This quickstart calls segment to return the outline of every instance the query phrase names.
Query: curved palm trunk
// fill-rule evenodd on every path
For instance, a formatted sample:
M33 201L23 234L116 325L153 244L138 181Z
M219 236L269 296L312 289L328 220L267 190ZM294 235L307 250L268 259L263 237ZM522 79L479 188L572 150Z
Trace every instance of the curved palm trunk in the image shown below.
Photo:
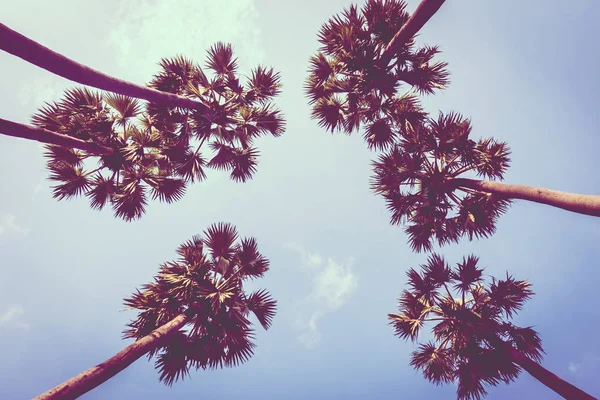
M158 346L164 338L175 332L187 323L189 318L186 314L181 314L174 319L158 328L148 335L131 344L112 357L103 362L83 372L48 391L34 398L33 400L48 400L52 399L61 400L66 400L75 399L100 385L120 372L144 355Z
M549 189L518 185L506 184L498 182L460 178L456 178L451 181L452 186L474 189L479 191L497 194L510 199L521 199L548 205L555 207L582 214L600 217L600 196L568 193Z
M41 128L29 126L24 124L17 123L0 118L0 134L32 140L44 143L53 144L71 148L81 149L93 154L104 155L108 155L113 153L112 149L97 144L92 142L88 142L80 139L65 135Z
M397 48L407 41L419 31L439 9L446 0L422 0L413 13L407 21L387 45L381 58L385 63L387 65L394 55L397 50Z
M170 93L138 85L112 77L68 58L28 38L0 23L0 49L5 51L39 67L69 80L100 89L136 98L144 99L152 102L197 109L206 109L205 105L201 102L190 99Z
M509 352L514 362L543 384L557 393L566 399L571 400L599 400L571 384L565 381L526 356L522 353L514 348L510 347Z

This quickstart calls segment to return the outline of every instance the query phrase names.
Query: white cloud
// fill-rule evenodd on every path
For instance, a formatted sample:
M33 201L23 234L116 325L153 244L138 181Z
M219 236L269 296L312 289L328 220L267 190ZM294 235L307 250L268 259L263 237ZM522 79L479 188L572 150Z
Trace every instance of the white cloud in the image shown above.
M24 313L23 307L17 306L10 306L4 314L0 315L0 327L14 327L25 330L29 329L29 324L19 319Z
M578 363L569 362L568 369L573 373L577 373L577 372L581 367L582 366Z
M30 229L23 227L16 223L16 216L12 214L6 214L0 217L0 235L5 233L14 232L20 234L26 234L30 232Z
M326 261L318 254L309 253L301 246L294 243L285 243L284 247L299 253L302 259L303 266L308 269L313 278L311 291L298 306L299 307L298 318L293 322L300 331L299 340L306 348L311 348L321 340L322 335L319 329L319 322L323 317L340 309L352 295L358 286L358 277L350 270L354 259L349 259L346 263L341 264L328 257Z
M263 52L260 42L260 30L258 24L258 14L254 0L230 0L223 2L192 0L184 0L174 3L169 0L137 1L125 0L120 3L120 8L116 14L116 25L109 36L110 46L116 50L115 56L120 69L119 77L139 83L147 83L158 70L157 64L161 58L182 54L203 66L207 49L217 41L228 42L234 46L234 53L242 67L241 73L250 73L245 66L254 66L263 60Z
M303 265L313 268L319 267L324 262L321 256L317 254L307 252L303 247L296 243L292 242L287 242L282 245L285 249L291 250L299 254L301 258Z
M34 109L42 107L46 102L51 103L60 99L66 89L80 86L78 83L65 81L64 79L53 74L47 73L47 75L42 76L29 79L25 84L21 85L20 89L17 95L17 99L21 105L28 109Z
M42 183L38 183L35 187L33 191L32 198L33 199L37 196L42 189L43 188L43 184Z

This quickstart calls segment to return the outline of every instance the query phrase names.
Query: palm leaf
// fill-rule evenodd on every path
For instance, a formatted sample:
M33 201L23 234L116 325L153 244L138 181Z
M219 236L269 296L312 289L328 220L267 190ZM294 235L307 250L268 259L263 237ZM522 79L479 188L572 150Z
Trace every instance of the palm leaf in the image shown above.
M204 243L208 248L213 259L220 258L231 259L235 251L235 247L234 244L238 237L237 229L231 223L220 223L210 225L204 233L205 237Z
M85 193L90 187L90 183L83 171L81 167L77 167L73 165L62 162L52 164L48 167L51 173L50 178L52 180L58 181L62 183L53 187L53 197L59 200L67 199L78 196Z
M111 200L114 193L116 193L116 188L115 184L113 180L104 178L102 175L98 174L91 182L92 189L86 194L90 200L90 204L93 209L100 210Z
M181 200L185 194L186 184L184 180L173 178L157 177L155 176L144 179L147 184L151 187L152 199L154 200L158 199L163 202L170 203Z
M159 370L159 380L169 387L175 382L186 377L189 373L189 368L186 353L186 343L187 337L182 331L178 331L170 337L169 336L168 344L164 347L157 357L155 364L155 368Z
M233 49L231 45L218 42L208 50L208 54L207 67L213 70L218 76L231 76L237 72L237 59L233 58Z
M113 93L105 95L104 99L107 104L111 107L119 114L119 118L116 120L117 124L123 126L127 120L140 115L142 111L142 106L138 99L133 98L119 94L111 94Z
M248 298L246 304L248 308L257 318L265 330L268 330L276 313L277 303L266 290L262 289L251 294Z
M254 100L261 102L265 101L280 94L281 92L280 74L273 71L273 68L268 68L261 66L259 66L253 70L249 82L249 93L251 93Z
M143 214L147 205L147 199L146 190L142 185L139 180L125 179L122 187L114 194L113 201L113 209L116 217L129 221L140 218Z

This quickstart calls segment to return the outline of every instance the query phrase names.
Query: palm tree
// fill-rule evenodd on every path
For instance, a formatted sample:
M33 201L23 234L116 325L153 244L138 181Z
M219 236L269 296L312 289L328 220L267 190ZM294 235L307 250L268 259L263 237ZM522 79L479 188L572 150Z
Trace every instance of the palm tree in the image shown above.
M407 128L422 121L425 117L415 93L399 93L401 81L408 84L416 91L426 95L444 88L449 84L449 74L446 69L447 63L434 61L434 57L439 51L437 47L426 46L415 49L413 36L443 2L439 0L425 0L411 18L406 11L406 3L401 0L369 0L360 10L353 4L341 14L333 16L321 29L318 36L322 45L316 55L311 58L308 78L304 86L312 108L312 118L319 120L319 125L332 132L341 131L349 134L358 129L364 124L365 138L369 148L382 149L389 147L396 137L401 136Z
M271 69L260 66L253 70L246 84L241 83L237 75L237 63L230 45L218 43L208 50L208 68L214 73L209 78L197 64L181 56L160 61L161 71L150 81L150 86L159 90L196 99L206 105L206 110L201 111L155 103L140 103L137 99L117 94L96 93L86 89L74 89L67 91L61 100L42 107L31 120L35 126L62 138L68 137L93 147L77 151L65 141L47 146L48 167L51 173L50 179L59 182L54 188L54 197L60 200L85 195L90 198L91 208L101 209L110 202L116 216L128 221L142 217L148 202L148 193L152 198L171 203L182 198L187 184L206 179L205 168L228 170L232 180L244 182L251 179L256 170L259 153L253 142L257 137L267 134L277 137L284 133L285 121L279 110L275 108L270 100L280 92L280 76ZM98 147L110 151L99 152Z
M25 60L26 61L64 78L89 86L115 93L135 98L144 99L152 102L201 110L205 110L205 105L200 101L164 92L151 88L141 86L112 77L74 61L28 38L0 23L0 49Z
M507 279L484 282L482 269L477 268L478 258L474 256L465 257L453 270L440 255L432 254L420 273L412 268L407 271L409 290L404 290L399 301L399 314L389 314L390 323L399 337L416 341L425 323L434 322L432 342L420 343L417 350L412 353L410 365L423 372L424 377L437 385L456 381L458 399L480 399L486 395L485 385L495 386L501 382L509 383L517 378L522 369L563 397L570 400L594 398L545 369L539 363L544 352L539 334L531 327L518 327L509 321L534 294L528 281L516 280L507 274Z
M469 239L491 236L495 231L497 218L505 212L513 199L521 199L552 206L587 215L600 216L600 196L574 194L539 188L517 185L509 185L494 181L471 179L463 176L469 173L484 178L502 180L510 161L508 144L489 138L476 141L470 139L471 127L470 121L456 113L440 114L437 119L429 118L423 124L413 127L388 151L381 155L373 165L372 190L386 199L387 207L391 213L391 224L409 223L406 229L411 247L416 251L431 250L434 238L441 245L459 240L464 235L468 235Z
M195 236L178 248L179 260L162 264L158 275L153 282L144 286L124 302L128 307L139 311L138 317L129 324L123 337L137 339L114 356L68 380L36 398L36 400L61 399L74 399L97 387L123 370L144 355L156 358L155 366L159 372L159 379L169 386L188 375L191 367L209 369L238 366L250 359L254 348L252 323L248 318L252 312L264 329L269 329L276 311L276 302L266 290L259 290L247 295L243 287L244 280L261 278L269 270L269 260L259 253L255 238L246 238L239 240L236 228L232 224L221 223L211 225L202 236Z

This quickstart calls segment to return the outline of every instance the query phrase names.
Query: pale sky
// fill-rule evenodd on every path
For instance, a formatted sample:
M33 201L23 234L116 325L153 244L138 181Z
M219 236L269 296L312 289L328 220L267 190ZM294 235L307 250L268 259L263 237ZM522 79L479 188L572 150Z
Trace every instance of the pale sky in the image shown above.
M213 371L191 371L191 377L169 388L160 383L152 362L144 358L82 398L89 399L289 399L455 399L455 386L435 387L407 364L414 346L395 337L387 321L406 282L405 271L425 262L428 254L412 254L402 228L390 226L384 201L369 192L370 160L374 158L359 135L328 135L311 120L302 88L310 57L318 47L316 35L322 23L351 3L345 0L316 1L234 0L214 2L204 0L10 1L0 1L0 20L11 28L71 58L112 75L142 84L150 80L160 58L183 54L203 64L207 47L218 41L233 43L243 74L261 62L282 73L283 93L276 101L288 120L287 131L281 138L262 138L257 142L262 156L254 179L244 184L229 181L226 173L211 173L207 182L193 185L182 200L170 206L152 202L142 220L130 224L113 218L110 210L93 211L85 198L59 202L52 199L39 143L0 136L0 255L0 399L29 399L115 354L130 342L121 340L121 332L135 313L123 311L122 299L153 277L160 263L174 259L176 246L218 221L235 223L241 236L255 236L261 252L271 260L271 271L254 285L267 288L279 302L279 311L269 332L258 330L256 356L238 368ZM600 194L598 175L600 80L597 74L600 51L596 18L600 9L598 1L547 2L542 0L493 2L448 0L423 30L418 42L442 46L441 58L449 62L452 83L446 92L424 99L428 112L457 110L472 119L475 138L492 136L510 144L513 162L505 181L580 193ZM473 252L479 256L487 274L502 276L507 270L518 279L530 279L536 294L516 319L517 324L536 327L547 352L542 365L589 393L600 396L600 345L596 339L600 326L600 312L597 306L600 220L518 200L499 221L497 234L489 239L436 248L452 263ZM78 86L5 53L0 53L1 117L25 124L44 101L57 100L63 89ZM525 373L513 384L489 388L489 399L559 399L556 394ZM407 7L412 11L419 1L410 0Z

